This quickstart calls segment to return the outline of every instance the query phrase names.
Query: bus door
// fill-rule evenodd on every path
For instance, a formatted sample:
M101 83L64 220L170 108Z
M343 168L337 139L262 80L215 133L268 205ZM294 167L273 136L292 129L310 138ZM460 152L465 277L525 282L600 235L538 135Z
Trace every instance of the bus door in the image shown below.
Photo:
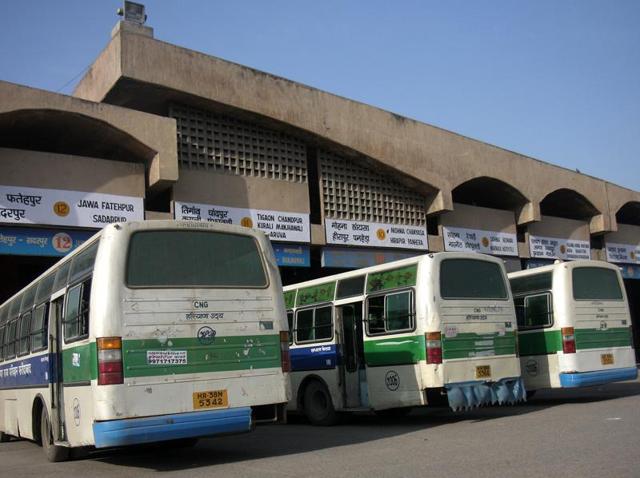
M58 442L66 440L64 417L63 371L62 364L62 326L64 294L62 292L59 296L52 299L49 309L49 355L50 359L49 366L50 382L51 424L54 441Z
M341 375L343 385L342 390L345 408L354 408L366 406L366 374L364 360L363 331L362 322L363 317L362 313L363 305L362 301L349 304L336 306L336 315L337 323L342 325L341 336L342 348Z

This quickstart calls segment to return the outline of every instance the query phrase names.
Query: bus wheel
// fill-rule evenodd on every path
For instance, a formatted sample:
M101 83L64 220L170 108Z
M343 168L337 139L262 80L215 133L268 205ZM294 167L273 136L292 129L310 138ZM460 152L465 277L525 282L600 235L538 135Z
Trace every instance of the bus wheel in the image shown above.
M1 431L0 432L0 443L8 442L11 440L11 436Z
M313 381L305 388L303 400L304 412L308 419L313 425L326 426L334 425L337 421L337 416L329 393L324 385L317 381Z
M43 449L48 460L54 462L66 461L69 457L70 453L70 448L54 445L53 441L52 430L46 407L43 407L41 417L41 440Z

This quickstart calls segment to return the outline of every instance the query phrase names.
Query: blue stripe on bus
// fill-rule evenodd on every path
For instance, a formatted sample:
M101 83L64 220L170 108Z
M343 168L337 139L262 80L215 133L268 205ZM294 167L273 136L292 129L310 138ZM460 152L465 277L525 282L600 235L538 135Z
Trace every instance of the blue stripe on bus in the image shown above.
M291 365L292 371L331 369L335 368L338 362L338 354L336 344L320 345L316 345L311 346L291 349L290 354Z
M46 387L53 381L50 372L50 360L52 360L53 354L44 353L38 355L15 360L10 363L0 365L0 390L14 388L39 387Z
M177 439L232 433L238 433L250 431L251 427L251 408L247 407L215 410L148 417L94 422L93 427L96 448L119 446L156 442Z
M636 367L630 367L628 368L623 368L577 373L560 373L560 378L561 386L566 388L581 387L600 385L613 382L631 380L637 379L638 371Z

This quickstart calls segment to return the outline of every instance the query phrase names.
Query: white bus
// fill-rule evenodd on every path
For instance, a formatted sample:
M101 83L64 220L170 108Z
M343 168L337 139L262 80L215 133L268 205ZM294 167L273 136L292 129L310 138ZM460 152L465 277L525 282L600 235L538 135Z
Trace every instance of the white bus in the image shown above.
M516 349L516 316L502 260L480 254L454 253L430 254L345 273L285 287L285 301L291 333L292 398L288 409L303 412L313 424L328 425L335 422L337 411L371 410L388 414L402 413L415 406L446 402L455 410L491 403L511 403L525 398Z
M511 273L509 278L516 306L520 331L518 335L521 365L527 390L531 392L543 388L580 387L633 379L638 376L632 344L631 319L625 291L618 267L601 261L579 260L568 262L558 262L552 265Z
M166 221L146 221L109 225L0 307L0 441L19 436L41 443L50 461L66 460L71 448L93 446L99 448L178 439L194 443L196 437L250 431L256 422L281 420L289 397L287 324L278 270L269 241L262 233L239 227L204 223Z

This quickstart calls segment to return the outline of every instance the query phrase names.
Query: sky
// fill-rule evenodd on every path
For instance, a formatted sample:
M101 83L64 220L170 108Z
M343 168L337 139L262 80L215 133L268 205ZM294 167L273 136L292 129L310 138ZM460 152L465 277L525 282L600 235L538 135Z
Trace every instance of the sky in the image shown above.
M216 0L141 0L147 6L148 25L154 28L155 38L264 71L564 167L591 175L640 191L640 0L397 0L239 0L223 2ZM0 0L0 79L68 94L110 39L110 31L119 19L115 12L123 3L117 0Z

